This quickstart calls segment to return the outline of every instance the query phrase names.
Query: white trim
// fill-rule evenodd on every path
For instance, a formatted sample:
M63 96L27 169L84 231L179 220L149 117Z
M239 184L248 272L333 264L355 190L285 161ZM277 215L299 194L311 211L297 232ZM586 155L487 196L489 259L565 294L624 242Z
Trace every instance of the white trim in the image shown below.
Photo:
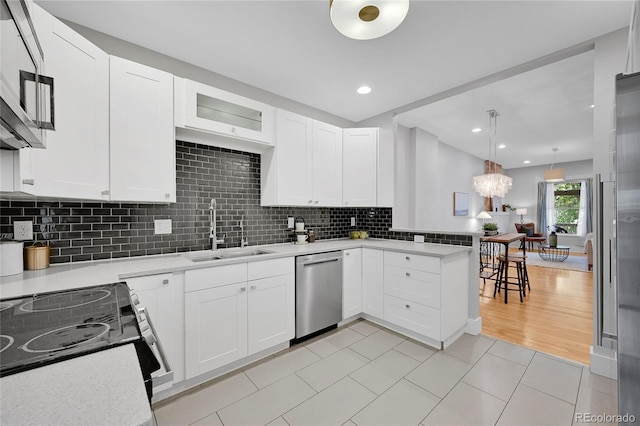
M596 374L612 379L617 380L617 352L611 349L599 346L590 346L590 372Z
M482 330L482 317L478 317L474 319L469 318L467 322L467 324L464 330L465 333L473 335L477 335L481 334Z

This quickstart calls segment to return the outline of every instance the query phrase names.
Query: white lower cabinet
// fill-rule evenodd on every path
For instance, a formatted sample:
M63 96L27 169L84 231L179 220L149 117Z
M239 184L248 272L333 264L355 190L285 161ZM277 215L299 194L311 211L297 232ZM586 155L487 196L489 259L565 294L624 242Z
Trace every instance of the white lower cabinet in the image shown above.
M247 355L247 296L246 283L227 285L185 294L186 356L186 377L191 378L212 370L239 359ZM189 278L187 274L187 283Z
M383 284L383 276L384 272L383 259L383 250L363 248L362 251L362 311L366 314L383 319L383 307L384 303L383 298L384 293Z
M363 311L362 306L362 249L359 248L355 249L343 250L343 319L345 319L359 314Z
M186 329L185 344L186 378L189 379L216 369L253 354L288 341L294 337L295 329L294 258L284 258L193 270L186 272L185 283L185 325Z
M148 315L155 329L156 335L160 342L173 372L173 382L179 382L184 380L184 353L182 349L184 345L184 313L182 301L184 294L184 275L167 273L126 279L128 286L138 297L142 306L146 307ZM167 388L171 386L171 381L154 388L154 393ZM163 371L154 373L154 376L167 373Z
M248 312L248 354L250 355L294 338L295 328L294 274L289 275L279 276L249 281Z
M384 320L438 342L444 342L463 328L467 321L468 313L468 257L466 253L441 258L437 257L388 251L384 251L384 281L383 286Z

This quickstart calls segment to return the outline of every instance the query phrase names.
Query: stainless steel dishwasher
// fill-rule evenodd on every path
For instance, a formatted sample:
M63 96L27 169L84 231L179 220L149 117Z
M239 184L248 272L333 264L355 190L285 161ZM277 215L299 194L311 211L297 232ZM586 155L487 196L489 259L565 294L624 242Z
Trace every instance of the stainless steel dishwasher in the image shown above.
M339 323L342 319L342 251L337 251L296 257L296 340Z

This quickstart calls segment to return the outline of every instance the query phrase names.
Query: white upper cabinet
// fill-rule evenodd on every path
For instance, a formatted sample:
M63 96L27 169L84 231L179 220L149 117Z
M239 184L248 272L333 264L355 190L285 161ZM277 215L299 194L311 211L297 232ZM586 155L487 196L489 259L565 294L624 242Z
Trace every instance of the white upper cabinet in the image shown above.
M351 207L377 207L378 132L378 128L355 128L343 130L343 205Z
M159 70L117 57L110 57L110 199L117 201L158 202L176 202L175 141L173 118L173 75Z
M191 80L175 77L175 97L176 101L175 124L178 129L177 134L179 138L193 142L259 153L273 146L275 119L275 107Z
M262 205L305 206L342 206L342 129L298 114L277 109L276 144L275 149L263 153L261 163L261 189Z
M262 171L261 181L262 189L261 195L263 205L290 205L295 206L308 205L312 188L312 170L309 166L312 156L311 144L313 120L308 117L282 110L277 110L277 145L276 149L262 155L261 167Z
M55 130L47 130L47 150L31 150L30 155L33 169L32 176L20 178L15 189L41 196L108 200L109 174L109 58L106 53L35 4L33 10L34 24L45 54L44 74L54 78L55 97L53 114ZM20 159L21 166L25 166L25 160Z
M342 151L343 145L341 128L314 120L313 125L312 150L312 198L314 206L342 206Z

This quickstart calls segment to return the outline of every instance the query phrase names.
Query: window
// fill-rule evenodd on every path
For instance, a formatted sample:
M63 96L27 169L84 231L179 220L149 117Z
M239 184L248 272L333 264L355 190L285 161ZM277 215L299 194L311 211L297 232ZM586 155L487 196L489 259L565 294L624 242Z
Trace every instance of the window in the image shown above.
M577 234L578 224L580 216L580 210L581 182L562 182L554 185L553 199L554 213L554 219L552 224L564 228L570 234Z

